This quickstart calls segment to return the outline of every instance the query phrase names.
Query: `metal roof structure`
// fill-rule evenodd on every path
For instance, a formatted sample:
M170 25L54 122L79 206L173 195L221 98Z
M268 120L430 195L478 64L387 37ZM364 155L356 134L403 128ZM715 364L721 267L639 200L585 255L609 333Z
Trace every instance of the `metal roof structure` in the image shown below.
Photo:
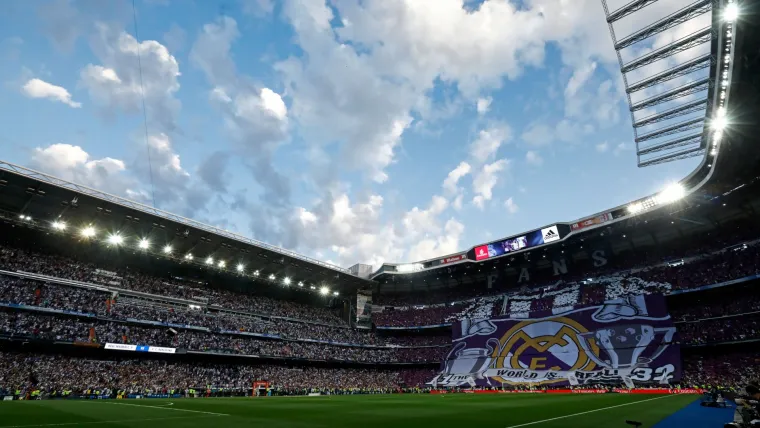
M735 17L727 17L738 5L732 0L630 0L611 11L610 4L617 0L602 0L610 33L616 51L628 101L636 148L638 167L645 167L687 158L712 154L710 130L715 125L717 117L724 114L723 104L733 52L732 40Z

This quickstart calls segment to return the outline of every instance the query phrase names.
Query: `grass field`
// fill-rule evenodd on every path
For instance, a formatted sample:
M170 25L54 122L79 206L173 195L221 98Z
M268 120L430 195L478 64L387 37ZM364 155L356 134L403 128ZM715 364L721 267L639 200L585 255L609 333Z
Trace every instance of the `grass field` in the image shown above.
M544 428L603 428L626 427L625 420L631 419L643 422L643 428L649 427L695 400L693 395L651 396L578 394L574 395L404 395L230 398L107 401L24 401L0 402L0 428L91 426L104 427L221 427L225 428L252 427L282 428L287 427L345 427L368 428L472 427L505 428L531 427Z

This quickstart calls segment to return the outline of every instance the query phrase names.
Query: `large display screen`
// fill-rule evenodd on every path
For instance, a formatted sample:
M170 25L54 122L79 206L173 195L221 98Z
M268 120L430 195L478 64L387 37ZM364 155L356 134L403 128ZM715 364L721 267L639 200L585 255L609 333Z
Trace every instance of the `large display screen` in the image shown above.
M664 297L660 295L639 295L608 301L600 305L575 309L559 314L550 312L531 314L531 318L501 318L474 320L466 319L454 324L452 348L443 362L439 374L428 384L447 387L468 386L497 387L509 385L593 385L601 383L624 383L630 387L638 382L665 384L679 381L681 376L680 349L674 341L675 327L666 309Z
M511 238L475 247L475 260L479 261L499 256L524 249L560 240L561 236L556 225L542 229L536 230L525 235Z

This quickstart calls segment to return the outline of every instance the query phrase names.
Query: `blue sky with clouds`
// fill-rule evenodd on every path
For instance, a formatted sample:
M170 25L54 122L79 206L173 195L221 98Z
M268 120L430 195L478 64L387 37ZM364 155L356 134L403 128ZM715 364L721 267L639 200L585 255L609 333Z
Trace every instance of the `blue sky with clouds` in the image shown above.
M559 221L570 221L649 194L684 176L697 165L694 159L643 169L637 168L632 133L616 59L599 0L464 1L460 0L136 0L137 37L131 0L33 0L0 2L1 158L161 208L344 266L351 264L414 261L448 254L493 239ZM662 16L668 5L650 7L651 16Z

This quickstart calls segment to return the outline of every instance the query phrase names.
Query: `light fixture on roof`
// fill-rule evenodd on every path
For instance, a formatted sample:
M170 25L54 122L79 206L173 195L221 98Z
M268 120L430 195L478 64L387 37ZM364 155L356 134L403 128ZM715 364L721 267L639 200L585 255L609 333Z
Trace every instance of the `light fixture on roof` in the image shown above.
M259 276L259 271L257 270L253 272L253 275L257 277Z
M714 130L717 131L723 131L726 127L728 124L728 122L725 116L719 116L719 115L712 119L710 127Z
M665 204L675 202L681 199L685 196L685 190L682 185L678 183L674 183L665 188L662 192L657 195L657 200L658 204Z
M226 262L222 260L218 262L218 267L220 268L224 268L226 266Z
M150 243L148 239L144 238L139 241L138 246L141 249L147 249L150 247Z
M20 216L19 214L19 219L26 221L30 221L32 220L31 216L26 215L22 214Z
M208 257L206 260L206 264L211 265L212 265L214 261L212 257Z
M107 242L111 245L117 246L123 243L123 238L120 234L116 233L112 233L114 234L109 235L107 239Z
M283 283L286 285L290 285L291 281L292 280L288 277L286 277L283 279Z
M330 291L328 287L324 286L320 288L320 294L325 295L329 294Z
M236 268L238 272L242 272L244 269L244 268L243 264L238 264Z
M185 259L188 260L192 260L193 258L192 254L190 253L189 253L185 255Z
M726 22L732 23L736 21L739 15L739 9L738 5L734 2L730 2L724 9L723 18Z
M630 214L635 214L643 210L643 206L642 204L637 202L638 203L633 203L628 206L627 209Z
M57 230L62 231L66 229L66 223L61 221L55 221L52 223L52 227Z
M310 285L310 289L312 290L315 290L316 288L316 287L312 285L311 287Z
M298 284L299 287L303 287L304 285L302 281L299 281Z
M163 248L163 252L166 254L170 254L172 251L172 247L171 245L167 245Z
M333 292L334 297L335 296L339 296L339 292L338 291L334 291L336 292Z
M269 277L270 280L275 280L275 278L276 278L274 274L270 274Z

